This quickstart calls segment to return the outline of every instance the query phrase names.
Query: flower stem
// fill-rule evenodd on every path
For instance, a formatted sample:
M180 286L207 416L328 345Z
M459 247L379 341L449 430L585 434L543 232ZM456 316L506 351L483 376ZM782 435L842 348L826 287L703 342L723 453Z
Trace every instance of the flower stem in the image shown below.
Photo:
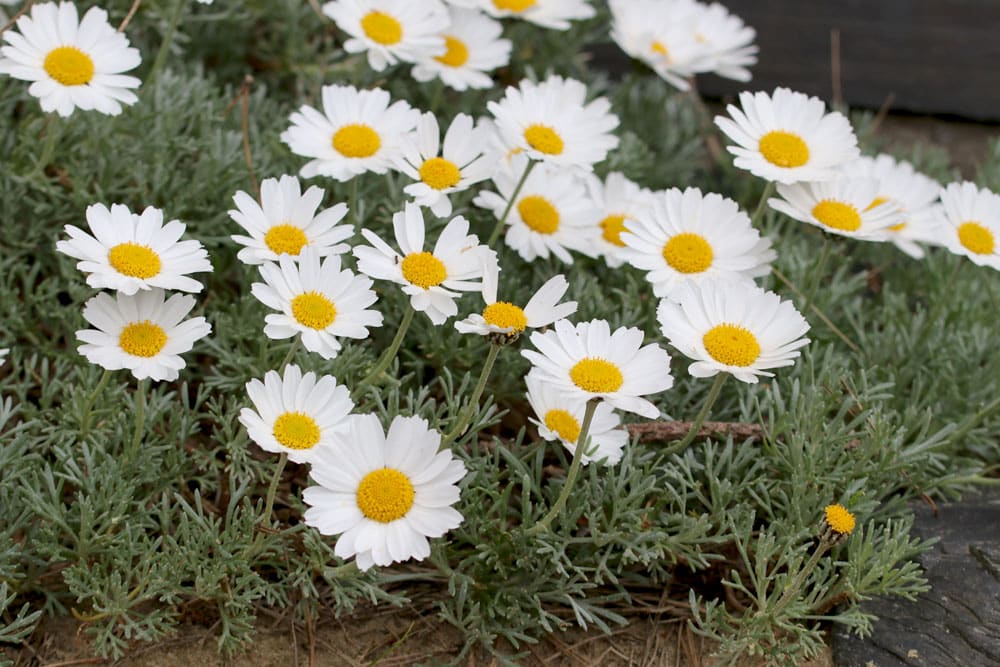
M831 540L822 539L816 548L809 560L797 574L790 584L786 586L783 593L769 614L775 618L792 600L799 591L806 578L815 568L823 554L834 544Z
M264 528L268 527L270 520L277 488L288 460L288 456L286 452L282 452L279 457L279 460L272 479L268 488L264 510L263 517L260 523Z
M40 155L33 172L33 175L44 174L45 168L51 160L55 152L56 147L61 131L62 126L55 112L47 115L44 128L45 132L44 141Z
M359 184L360 174L351 179L348 200L348 207L351 223L355 226L359 224L359 213L357 209L359 196Z
M402 343L406 333L414 317L416 311L411 307L407 308L403 319L391 344L383 353L370 373L361 380L355 387L353 393L355 396L360 395L361 390L376 382L381 374L387 369L396 355Z
M496 243L502 232L509 214L529 175L536 164L534 160L529 160L514 190L511 194L506 206L502 214L492 232L486 245L491 247Z
M108 383L113 372L109 370L104 370L100 379L93 392L89 395L84 404L83 409L82 421L80 429L80 439L83 440L88 433L92 414L92 409L95 402Z
M763 192L751 219L751 226L755 227L761 217L766 206L767 200L774 194L776 185L773 181L768 181Z
M721 371L717 375L703 404L701 409L697 415L688 432L680 442L668 448L664 453L669 454L682 451L687 448L698 434L710 411L720 394L722 388L730 374Z
M589 432L595 411L600 399L592 399L587 402L585 415L577 441L571 465L559 496L547 514L534 525L527 530L527 534L535 535L547 530L552 522L561 512L567 501L582 463L582 459L589 443Z
M290 363L299 348L301 340L301 336L299 335L294 338L283 360L279 366L281 370Z
M149 382L147 377L139 381L136 391L135 426L132 440L129 448L125 454L125 459L130 462L137 457L144 430L146 398Z
M478 382L468 403L462 411L455 425L442 440L440 448L442 450L449 446L456 438L462 436L468 427L474 411L478 407L480 399L499 353L501 346L491 342L490 349L479 378Z
M188 4L189 0L177 0L175 5L173 14L171 16L159 50L149 73L146 78L146 85L149 86L153 83L164 65L181 19Z
M807 307L819 317L821 321L853 351L858 354L862 353L861 348L856 344L839 328L834 324L824 312L813 303ZM805 299L805 295L791 280L775 267L771 267L771 272L799 297Z
M819 259L813 269L811 279L812 285L806 299L803 310L809 310L813 303L814 298L822 280L822 272L825 267L830 251L831 245L829 238L824 234L823 249Z

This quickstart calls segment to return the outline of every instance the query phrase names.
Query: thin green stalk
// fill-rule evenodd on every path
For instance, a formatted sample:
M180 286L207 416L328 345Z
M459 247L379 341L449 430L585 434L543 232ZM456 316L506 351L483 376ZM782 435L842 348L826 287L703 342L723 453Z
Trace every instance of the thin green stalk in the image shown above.
M135 425L133 436L130 446L125 455L126 460L131 461L135 460L138 454L144 431L145 420L146 396L150 382L147 377L139 381L136 391Z
M33 171L33 175L44 174L45 168L51 160L54 155L57 143L63 126L56 113L49 113L45 122L45 135L41 153Z
M772 617L777 617L780 612L788 605L799 591L806 578L814 569L823 555L835 543L826 539L822 539L807 563L796 575L792 582L787 586L770 613Z
M583 456L589 445L589 430L598 404L600 399L591 399L587 404L584 419L576 445L572 462L562 489L555 503L544 517L526 531L530 535L535 535L547 530L552 522L561 512L567 501L581 466Z
M812 306L815 295L822 281L822 273L828 258L830 251L832 245L827 235L824 235L823 248L819 259L811 273L811 286L802 310L808 310Z
M500 350L502 346L492 343L489 352L476 386L468 403L462 411L454 427L442 440L440 450L447 448L459 436L463 435L468 426L474 412L478 405Z
M301 336L296 336L293 340L283 360L278 368L282 369L289 364L298 350L301 342Z
M279 457L278 465L277 465L272 479L268 488L263 515L260 525L266 528L269 525L277 488L288 460L288 456L286 452L282 452Z
M711 409L721 393L722 388L729 376L729 373L722 372L718 373L702 406L685 437L678 443L668 448L664 453L669 454L682 451L688 447L697 435L705 421Z
M80 430L80 440L83 440L89 432L90 421L92 416L92 408L98 397L102 392L108 383L113 372L109 370L104 370L100 379L95 388L88 397L85 402L83 408L83 415Z
M536 162L532 160L529 160L514 190L511 194L506 206L502 214L492 232L486 245L492 247L499 238L504 228L507 219L513 206Z
M368 386L376 382L379 377L389 366L396 355L402 343L406 333L414 317L416 311L412 307L408 307L403 319L391 344L383 353L370 373L361 380L355 387L353 393L356 396L360 395L361 391Z
M359 224L360 217L357 210L359 195L359 183L360 175L356 175L351 179L348 200L348 206L351 223L356 226Z
M162 69L168 56L176 32L189 0L177 0L175 5L173 14L171 16L159 50L149 73L146 78L146 87L150 86L155 80L157 76Z
M862 353L861 348L856 344L840 329L835 325L823 311L814 304L810 304L809 309L820 318L823 323L849 347L853 351L858 354ZM788 287L796 295L800 298L806 299L805 294L786 276L776 268L772 267L771 272Z
M751 225L756 227L757 223L761 217L766 206L767 200L775 193L776 184L772 181L768 181L756 208L751 218Z

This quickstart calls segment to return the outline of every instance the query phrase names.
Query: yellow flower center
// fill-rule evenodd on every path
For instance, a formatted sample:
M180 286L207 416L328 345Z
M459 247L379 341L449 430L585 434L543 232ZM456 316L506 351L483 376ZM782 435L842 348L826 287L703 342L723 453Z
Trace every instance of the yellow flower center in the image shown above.
M559 228L560 218L558 210L547 200L543 197L535 195L523 197L518 204L518 212L524 224L534 231L541 234L552 234Z
M401 266L403 277L409 282L424 289L439 285L447 278L447 270L443 263L429 251L408 254L402 261Z
M761 352L760 345L753 333L741 326L729 324L719 324L703 335L703 343L707 351L716 361L729 366L747 367L757 360Z
M167 343L167 336L162 327L148 320L134 322L125 326L119 336L119 345L122 350L130 355L147 358L156 356Z
M88 84L93 78L95 71L94 63L90 56L74 46L62 46L54 49L48 53L44 60L43 67L50 77L65 86L72 86Z
M663 248L662 255L669 266L680 273L689 274L704 272L712 265L714 254L712 247L702 235L686 232L671 237Z
M599 224L602 231L602 237L608 242L619 247L624 247L625 243L621 239L621 233L628 231L624 224L625 216L617 214L606 216Z
M313 418L305 414L297 412L285 412L276 419L273 426L272 433L276 440L282 445L290 449L299 450L311 449L320 441L320 428Z
M971 252L977 254L990 254L994 252L995 246L995 239L993 233L985 226L977 222L963 222L958 228L958 235L960 243Z
M288 224L282 224L271 227L265 235L265 243L270 250L276 254L298 255L303 247L308 243L308 239L302 229L294 225Z
M660 56L664 59L669 63L670 61L670 57L669 52L667 48L662 42L658 41L654 41L651 45L650 50L654 53Z
M808 162L810 155L809 148L803 139L796 134L779 130L766 133L759 141L759 150L767 161L777 166L785 168L793 168L803 166Z
M161 269L161 261L157 253L147 246L127 242L114 246L108 253L108 259L111 266L121 274L131 277L143 279L148 279L158 275Z
M812 215L822 224L832 229L850 232L856 231L862 226L862 220L859 212L853 205L833 200L822 200L812 209Z
M564 144L562 138L551 128L547 126L539 124L534 124L525 129L524 134L525 139L530 146L539 152L551 155L558 155L562 153L564 148Z
M493 0L493 3L496 8L501 10L505 10L517 13L522 12L532 7L536 4L537 0Z
M458 167L452 162L439 156L426 160L419 169L419 175L422 181L429 186L437 190L443 190L457 185L461 178L461 173Z
M412 483L404 473L396 469L386 467L374 470L363 477L356 492L356 499L358 507L367 518L383 523L389 523L405 516L413 505L415 493Z
M384 12L374 10L367 13L361 20L361 26L367 37L373 41L384 46L389 46L398 43L402 38L403 32L402 25L392 16Z
M467 46L462 40L450 35L446 35L445 38L446 51L443 55L435 57L435 60L447 66L454 67L460 67L466 63L469 55Z
M375 154L381 148L381 141L377 132L367 125L363 124L348 124L337 130L332 139L333 148L346 158L367 158Z
M334 304L327 297L320 293L313 291L300 294L294 297L291 304L293 315L298 323L310 328L318 330L323 330L335 321L337 314L337 310Z
M834 504L826 507L824 511L827 524L835 532L842 535L848 535L854 530L856 523L854 515L840 504Z
M558 434L560 438L568 442L574 443L578 440L581 429L580 423L567 411L560 409L548 410L544 418L544 423L550 430Z
M525 331L527 324L526 316L523 310L519 307L508 302L497 302L487 306L484 310L482 316L487 323L500 328L505 328L512 327L513 331L511 333L521 332Z
M609 393L617 391L623 384L623 376L619 368L613 363L601 358L586 357L575 364L570 371L570 377L577 386L591 393Z

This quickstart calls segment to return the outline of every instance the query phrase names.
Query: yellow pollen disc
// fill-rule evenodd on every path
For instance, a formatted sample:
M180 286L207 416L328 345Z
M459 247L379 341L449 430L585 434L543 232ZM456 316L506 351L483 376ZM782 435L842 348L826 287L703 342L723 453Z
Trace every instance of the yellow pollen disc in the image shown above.
M409 282L424 289L439 285L447 278L447 270L443 263L430 252L425 251L417 253L411 253L402 260L401 267L403 277Z
M318 330L324 329L335 321L337 314L337 310L334 304L323 294L314 291L300 294L294 297L291 304L292 312L297 322L307 327Z
M615 364L600 358L586 357L575 364L570 371L570 377L577 386L591 393L609 393L617 391L623 384L623 376L620 370Z
M527 324L526 316L523 310L519 307L508 302L497 302L487 306L484 310L482 316L487 323L500 328L512 327L512 333L521 332L525 331Z
M517 206L519 214L524 224L534 231L541 234L552 234L558 230L560 222L560 216L558 210L547 200L543 196L531 195L521 199Z
M536 4L537 0L493 0L494 5L497 9L520 13L532 7Z
M802 138L793 133L778 130L769 132L759 140L759 150L767 161L777 166L785 168L793 168L803 166L808 162L810 155L809 148Z
M625 216L623 215L614 214L606 217L599 224L602 231L602 237L608 242L619 247L624 247L625 243L621 239L621 233L628 231L624 224Z
M467 47L463 41L450 35L445 36L446 53L433 59L447 66L454 67L460 67L466 63L469 55Z
M160 273L161 267L161 261L157 253L147 246L127 242L115 246L108 251L108 259L111 266L121 274L134 278L147 279L154 277Z
M461 173L458 167L452 162L439 156L426 160L419 169L419 175L422 181L429 186L437 190L443 190L457 185L461 178Z
M908 223L905 222L894 225L888 227L889 230L895 232L899 232L906 228L907 224Z
M389 46L397 43L402 40L403 32L402 25L392 16L384 12L375 10L367 13L361 20L361 26L367 37L379 44Z
M685 232L670 238L663 248L662 255L669 266L678 272L686 274L701 273L711 267L714 257L712 246L700 234Z
M539 152L551 155L558 155L562 153L564 148L564 144L562 139L557 132L547 126L538 124L534 124L525 129L524 134L525 139L530 146Z
M703 335L703 343L707 351L716 361L729 366L747 367L757 360L761 352L761 348L754 334L744 327L730 324L719 324Z
M830 528L835 532L842 535L848 535L854 530L856 523L854 515L840 504L834 504L826 507L824 511L826 521Z
M270 228L266 234L264 239L265 243L270 250L276 254L281 254L298 255L303 247L308 243L308 239L302 229L294 225L288 224L280 224Z
M147 358L156 356L167 343L167 336L162 327L148 320L134 322L125 326L119 336L119 345L122 350L130 355Z
M367 158L375 154L381 148L381 141L377 132L367 125L361 124L348 124L337 130L332 139L333 148L346 158Z
M868 207L866 207L865 211L870 211L883 204L887 203L890 199L886 197L878 196L872 202Z
M965 222L958 227L958 235L960 243L971 252L975 254L993 254L995 247L995 239L993 233L985 226L977 222Z
M560 438L568 442L574 443L578 440L581 429L580 423L567 411L560 409L548 410L544 418L545 425L552 431L558 434Z
M95 71L94 63L91 57L76 47L68 46L62 46L54 49L47 54L43 64L44 70L55 80L65 86L72 86L88 84L93 78Z
M856 208L852 205L833 200L822 200L812 209L812 215L822 224L832 229L850 232L856 231L862 226L862 219Z
M368 473L362 479L356 492L356 499L359 510L368 518L383 523L389 523L405 516L413 505L415 493L412 483L404 473L392 468L381 468Z
M290 449L299 450L311 449L320 441L320 431L319 427L313 418L305 414L297 412L285 412L276 419L273 426L272 433L276 440L282 445Z

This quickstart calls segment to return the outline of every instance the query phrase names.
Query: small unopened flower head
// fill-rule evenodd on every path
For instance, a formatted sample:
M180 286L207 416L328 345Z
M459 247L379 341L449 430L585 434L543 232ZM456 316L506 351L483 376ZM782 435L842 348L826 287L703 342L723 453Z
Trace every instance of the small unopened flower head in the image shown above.
M843 506L839 504L833 504L825 507L824 512L824 521L827 527L838 535L845 536L850 535L855 528L856 524L855 516Z

